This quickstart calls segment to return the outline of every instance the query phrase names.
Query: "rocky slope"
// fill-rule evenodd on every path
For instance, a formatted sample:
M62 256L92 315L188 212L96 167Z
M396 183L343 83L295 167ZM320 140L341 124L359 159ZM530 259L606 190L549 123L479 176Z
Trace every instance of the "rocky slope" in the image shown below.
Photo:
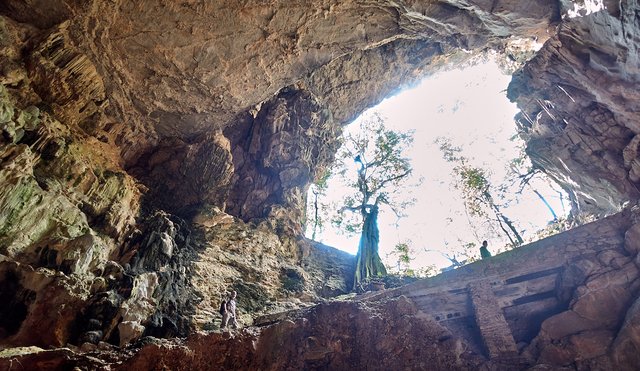
M637 202L639 127L636 115L638 4L634 1L602 1L600 10L574 18L568 17L576 4L566 1L368 1L153 1L3 1L0 5L0 300L0 347L84 345L87 351L99 344L107 355L108 344L123 346L146 336L181 337L218 326L212 322L222 294L231 289L239 292L242 323L250 325L257 315L304 307L345 292L354 258L302 238L306 187L330 167L343 125L386 96L441 68L469 63L491 48L518 69L507 93L523 110L517 120L535 165L559 181L572 194L575 210L603 216ZM209 362L227 367L306 368L421 365L416 359L424 357L443 367L470 368L547 364L580 368L633 365L632 349L636 349L636 298L632 218L625 213L628 242L581 264L563 260L562 270L582 269L585 276L555 296L557 313L545 312L545 306L505 309L505 320L525 347L516 347L519 357L495 360L486 342L441 334L458 333L427 317L416 300L391 297L377 303L326 303L269 326L248 330L231 341L218 334L198 335L168 354L190 358L197 347L220 347L220 354L188 363ZM67 349L30 355L55 369L72 358L90 368L93 361ZM616 307L615 316L595 325L579 298L586 295ZM475 318L496 304L484 285L458 292L456 298L476 298ZM143 368L165 345L145 348L126 365ZM599 240L586 238L559 256L572 256L574 250L599 251ZM428 334L414 346L397 340L415 328ZM274 349L290 340L304 340L307 348L299 358L292 344ZM370 364L369 357L379 350L393 363ZM600 296L609 287L626 300ZM537 53L516 46L545 43ZM572 324L560 334L553 321ZM604 358L584 363L586 352ZM475 280L489 273L470 269ZM3 364L19 359L2 355ZM270 361L271 352L286 359ZM355 328L341 322L355 319ZM371 329L387 332L380 338ZM597 5L590 0L576 5Z
M243 370L350 369L385 370L399 368L414 370L523 370L528 369L635 370L639 362L640 258L639 251L640 211L636 208L494 257L480 261L430 279L420 280L396 289L367 293L348 300L335 300L307 308L259 317L253 326L229 332L200 332L185 339L162 340L148 337L125 349L118 349L101 342L98 346L48 351L35 348L11 349L0 354L0 365L5 367L19 363L27 368L53 364L57 367L129 370L153 370L232 369Z
M289 155L292 166L277 160L278 150L271 158L260 156L265 165L255 165L256 153L285 138L269 139L268 122L279 120L295 130L306 121L287 114L288 106L307 102L294 93L273 100L272 107L247 125L265 127L246 140L246 133L234 138L236 155L232 154L230 141L219 131L190 142L178 138L162 139L152 151L137 148L140 158L129 168L123 156L122 132L129 132L125 124L112 122L106 108L113 99L106 99L104 82L95 64L70 41L69 21L43 31L3 16L1 26L3 71L0 98L2 126L0 184L0 267L2 296L8 304L3 307L2 344L56 346L72 343L107 341L122 345L145 334L159 336L184 336L197 328L209 326L223 293L235 288L242 296L242 313L259 313L301 306L318 299L319 295L345 293L351 256L329 251L331 258L320 257L315 249L327 250L298 238L301 216L289 217L284 211L287 199L299 207L303 201L301 191L306 185L295 172L301 160L294 154ZM262 194L286 193L275 201L281 209L270 209L261 195L234 193L234 165L251 169L245 172L263 173ZM236 194L260 213L246 217L274 216L248 225L210 205L224 205L229 194ZM282 177L287 191L263 168L271 165L291 174L289 179ZM306 156L329 156L320 148ZM307 130L313 130L315 119L311 110ZM51 309L60 307L59 316L45 316ZM295 153L309 148L303 145L289 148ZM45 335L37 330L44 325L53 330ZM245 149L254 157L240 160ZM243 322L252 323L248 314ZM264 136L262 145L255 139ZM310 177L308 169L302 179Z

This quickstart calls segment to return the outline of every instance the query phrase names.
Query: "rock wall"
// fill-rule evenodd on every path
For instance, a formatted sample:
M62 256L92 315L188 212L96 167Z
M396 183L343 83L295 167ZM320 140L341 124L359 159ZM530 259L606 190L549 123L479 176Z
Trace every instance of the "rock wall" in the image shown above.
M292 86L282 90L275 97L261 105L259 109L241 123L242 130L233 129L227 132L233 144L234 176L227 204L227 211L245 220L268 217L279 219L282 228L291 234L303 235L302 224L306 207L306 193L311 182L322 175L333 161L333 157L338 148L338 140L341 130L324 106L319 103L316 97L303 88Z
M0 354L0 365L8 365L12 361L27 365L49 362L69 368L89 364L95 369L157 370L223 369L246 370L327 369L345 369L353 367L375 370L401 369L467 370L488 369L493 370L584 369L637 370L640 347L638 313L640 298L640 261L639 256L640 211L636 208L607 218L426 280L420 280L396 289L366 293L349 300L335 300L310 307L257 318L255 325L231 332L200 332L182 340L145 339L127 352L114 353L108 347L86 353L68 350L46 352L38 349L21 349L22 354Z
M403 295L413 300L420 309L434 317L436 321L470 343L476 351L495 361L519 359L525 365L543 365L581 369L635 369L635 359L640 342L633 340L640 328L635 327L636 303L640 298L640 270L636 237L640 226L638 209L634 208L601 220L464 267L452 272L447 272L433 279L413 284L377 295L366 300L376 300Z
M346 253L308 240L299 240L277 232L277 226L266 222L247 224L215 208L209 208L196 216L193 221L205 234L205 248L194 265L195 271L193 285L201 297L194 318L194 324L199 329L218 329L220 317L218 311L222 297L232 290L238 292L238 318L241 325L252 325L256 316L308 306L327 297L331 297L349 293L349 284L356 258Z
M601 215L619 210L626 201L638 199L638 142L639 124L637 115L638 107L636 84L638 78L637 35L640 30L636 19L637 5L636 1L605 2L606 9L589 15L564 19L556 34L552 36L534 58L515 74L508 93L522 111L516 119L527 141L527 151L535 165L566 186L581 210Z
M226 233L203 216L209 208L224 208L236 174L245 174L250 164L234 165L230 141L219 131L187 140L163 137L152 150L136 147L137 161L127 167L127 135L134 132L123 123L114 122L107 109L113 101L94 62L71 41L72 23L64 22L43 30L1 16L0 31L2 67L0 93L0 286L5 302L0 325L0 347L33 345L44 346L106 342L122 346L146 334L161 337L184 336L213 322L215 312L211 310L227 290L236 289L247 302L242 301L246 324L252 321L251 314L300 307L324 294L343 294L348 268L332 272L330 267L348 266L353 259L346 254L332 254L335 259L313 278L299 266L306 260L310 272L323 266L302 253L315 247L291 233L301 229L299 220L292 228L288 223L294 219L284 214L285 201L279 198L270 202L282 204L280 214L261 212L251 218L274 216L260 226L246 224L217 209L216 215L236 226ZM312 175L313 162L306 160L306 172L286 185L296 189L291 206L302 208L302 193ZM291 174L305 146L299 146L287 156L295 165L278 169ZM282 114L261 119L263 127L281 126ZM272 147L251 147L254 157ZM236 164L243 151L234 142ZM281 152L276 150L269 161L276 165ZM295 131L304 121L295 121L287 127ZM325 123L310 113L309 123ZM253 136L263 135L274 134L266 129ZM41 328L45 324L51 331L43 335ZM276 140L286 140L286 130ZM246 259L250 252L259 260ZM238 240L243 247L229 244ZM269 186L266 181L254 186ZM308 156L320 156L318 150Z
M201 203L212 204L246 221L270 216L282 220L283 227L299 234L304 216L304 196L309 182L319 176L332 161L341 126L389 94L450 63L464 63L486 47L502 48L515 38L541 38L558 19L557 5L549 0L524 6L509 2L490 4L483 2L346 2L320 1L303 5L276 1L265 8L263 3L229 4L224 1L206 3L185 2L180 5L163 1L134 5L96 1L81 3L63 0L30 4L9 0L0 5L3 22L21 33L20 39L6 38L16 50L10 66L23 66L29 72L31 98L46 105L55 118L66 125L77 125L88 135L117 148L118 160L126 171L145 186L145 198L152 207L189 217ZM19 70L7 69L7 77Z
M508 94L523 109L518 121L534 163L570 190L576 209L604 216L638 200L636 97L638 5L635 1L605 1L606 10L576 18L567 18L569 1L349 1L315 0L311 2L213 1L35 1L5 0L0 5L0 296L8 304L0 314L0 347L81 344L124 345L147 335L162 337L185 336L197 330L216 328L212 321L223 291L238 290L242 321L250 325L255 315L296 308L345 292L353 258L302 238L306 187L331 164L343 125L389 94L447 66L468 63L492 47L523 66L515 75ZM417 297L386 296L386 301L327 304L304 311L298 318L247 331L231 342L222 335L199 336L193 341L243 348L245 353L190 361L195 368L201 360L227 366L266 367L341 367L353 364L392 368L394 363L371 364L369 358L376 350L421 368L420 357L444 367L470 368L541 364L580 367L624 367L636 361L637 299L633 217L620 215L620 228L586 229L561 237L572 241L553 253L562 265L534 264L535 271L509 271L507 260L535 256L530 247L495 265L480 263L455 274L478 282L441 293L438 279L407 288L446 301L447 307L426 309ZM513 46L522 40L546 43L528 63L529 52L512 54ZM429 334L415 346L398 340L402 331L411 332L414 326ZM143 367L154 352L150 346L129 362L132 367ZM304 338L307 347L297 359L293 343ZM79 359L73 352L38 354L40 362L50 354ZM498 287L484 277L503 277ZM289 357L287 361L269 359L271 354ZM390 333L379 339L370 329ZM188 346L174 350L189 357ZM272 346L294 340L279 351ZM626 244L618 237L628 229ZM489 316L500 307L503 316ZM53 330L42 334L42 324Z
M353 363L371 370L399 367L414 369L526 369L533 367L580 369L636 369L640 348L637 304L640 300L640 265L638 240L640 213L633 209L517 249L432 278L380 293L370 293L353 302L337 302L287 314L274 324L262 320L263 327L250 328L224 341L220 346L244 350L221 357L212 356L190 357L191 351L219 343L218 336L196 337L174 349L175 353L168 357L158 357L166 348L161 345L146 346L126 365L135 369L155 368L161 365L179 369L198 368L206 364L235 369L344 368Z
M18 0L8 0L3 3L1 10L16 20L45 29L73 18L70 30L75 40L97 64L113 102L114 112L142 126L153 126L163 136L189 137L210 132L213 127L233 124L238 115L270 99L284 87L289 86L334 60L361 59L360 51L373 50L397 40L430 40L445 50L450 46L471 50L510 36L544 36L547 29L558 17L558 5L553 1L540 1L527 4L505 1L495 4L485 1L454 1L436 2L404 1L346 1L316 0L305 4L274 0L267 5L257 0L240 4L221 0L204 3L189 0L180 4L158 0L141 4L110 3L91 1L80 4L70 0L57 0L40 4L25 4ZM399 71L419 71L425 62L418 56L409 64L389 70L363 83L382 86ZM347 71L334 70L335 85L348 81ZM371 54L384 59L384 48ZM330 109L337 110L344 102ZM338 90L350 90L347 85Z
M99 100L104 98L103 84L92 63L67 41L63 25L43 34L3 17L1 31L3 46L0 52L3 68L0 96L2 138L0 142L0 270L4 279L0 281L8 304L2 335L3 344L31 344L60 346L77 337L76 324L90 297L99 287L96 281L103 273L112 254L116 252L130 232L140 207L140 192L135 180L122 169L117 148L106 140L87 135L79 125L97 113ZM46 333L41 332L43 324L52 330ZM26 40L33 43L24 50ZM56 317L48 314L53 311L57 312Z

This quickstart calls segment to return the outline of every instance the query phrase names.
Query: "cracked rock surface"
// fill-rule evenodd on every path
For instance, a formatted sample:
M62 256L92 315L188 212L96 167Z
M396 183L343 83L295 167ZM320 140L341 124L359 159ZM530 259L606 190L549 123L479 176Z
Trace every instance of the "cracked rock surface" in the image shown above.
M134 368L200 367L207 363L237 369L344 368L360 365L373 369L415 368L508 369L544 368L629 369L638 363L638 250L637 186L640 179L638 103L638 2L605 0L594 13L585 1L440 0L195 1L4 0L0 4L0 289L0 366L107 368L119 364ZM562 184L572 197L573 214L616 215L559 236L431 280L355 300L324 302L348 291L354 257L303 238L306 190L331 166L344 125L387 96L445 68L472 63L493 49L515 73L507 94L522 109L516 120L534 165ZM239 293L239 318L244 325L257 325L237 333L217 334L219 301L231 289ZM218 349L198 357L191 350ZM405 342L407 333L419 340L414 344ZM541 49L517 47L538 44Z

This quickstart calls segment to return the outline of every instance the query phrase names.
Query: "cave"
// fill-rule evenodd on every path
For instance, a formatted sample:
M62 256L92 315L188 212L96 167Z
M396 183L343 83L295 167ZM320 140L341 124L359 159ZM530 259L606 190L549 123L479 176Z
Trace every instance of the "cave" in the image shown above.
M143 2L48 0L0 2L0 299L0 368L49 369L187 370L390 369L440 370L461 369L636 369L640 361L640 230L638 202L640 125L636 87L638 76L638 3L624 0L530 1L490 0L257 2L148 0ZM514 73L506 94L520 109L514 120L534 166L562 186L571 199L572 213L588 222L579 227L439 275L360 295L352 295L354 256L303 237L307 188L333 163L344 126L381 100L441 70L470 63L486 52L495 52ZM236 291L239 328L220 332L220 303L230 291Z

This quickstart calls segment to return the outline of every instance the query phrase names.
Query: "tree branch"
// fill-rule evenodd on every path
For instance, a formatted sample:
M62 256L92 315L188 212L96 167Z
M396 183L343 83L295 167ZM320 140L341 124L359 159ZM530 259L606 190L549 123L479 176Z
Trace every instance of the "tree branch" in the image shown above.
M379 203L383 203L389 205L389 202L386 197L386 193L385 195L384 193L379 195L376 198L376 200L373 206L376 207Z
M362 205L364 206L353 207L345 206L341 207L338 211L338 213L342 213L345 211L357 212L362 210L366 205Z
M378 190L382 189L384 186L390 182L400 179L408 175L412 172L412 169L409 169L404 172L403 173L391 178L381 181L379 185L371 191L371 194L375 194Z
M519 193L521 193L526 185L528 185L531 180L541 171L537 168L533 168L525 174L521 175L519 175L520 181L520 188L518 192Z

